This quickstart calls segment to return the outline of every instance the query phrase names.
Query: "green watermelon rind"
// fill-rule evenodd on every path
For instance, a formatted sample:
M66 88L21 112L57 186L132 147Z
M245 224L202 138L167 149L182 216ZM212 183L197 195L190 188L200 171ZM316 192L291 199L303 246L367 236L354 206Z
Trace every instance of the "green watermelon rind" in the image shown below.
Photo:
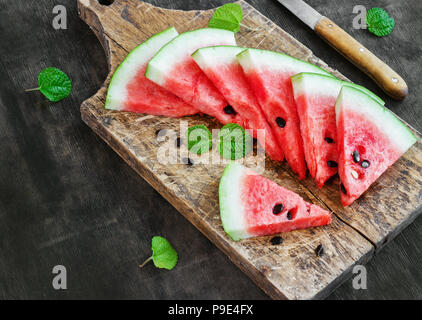
M163 86L165 82L166 76L172 72L173 68L185 58L186 51L189 46L193 47L191 54L199 48L203 47L207 47L214 44L223 42L235 46L236 42L235 37L233 32L226 30L214 28L204 28L186 32L179 35L162 47L148 63L145 73L145 77L159 85Z
M348 98L353 102L351 105L354 111L365 115L365 119L374 123L390 140L393 145L397 148L399 148L401 153L405 153L412 145L418 141L418 139L409 127L399 119L396 115L383 105L362 91L351 86L343 86L340 92L335 105L336 113L336 120L338 124L340 114L341 114L343 106L343 99ZM345 95L350 95L350 97L345 97Z
M301 81L307 79L314 77L314 80L317 84L312 92L317 94L321 93L325 93L329 94L330 89L329 85L330 83L335 84L335 86L339 85L340 87L338 90L339 93L341 86L349 86L357 89L363 92L371 97L379 103L383 105L386 103L371 91L364 87L351 82L341 80L333 77L315 73L303 72L290 77L294 86L295 95L302 93L309 94L312 88L306 87L301 86Z
M236 46L218 45L220 46L213 46L201 48L195 51L192 55L192 57L198 65L202 68L207 68L208 66L212 66L228 64L233 62L233 57L247 49L247 48Z
M235 162L230 162L225 168L220 181L219 188L219 199L220 215L224 231L235 241L250 237L251 236L247 231L246 221L245 220L244 207L241 202L241 190L242 180L245 176L248 169Z
M272 69L269 70L277 70L277 66L281 66L291 68L288 70L281 70L284 71L291 71L295 72L298 68L296 67L300 66L301 72L310 72L322 74L335 78L334 76L325 70L317 66L306 61L301 60L280 52L271 51L267 50L252 48L248 48L242 52L237 55L237 58L245 72L257 68L252 61L252 55L261 55L260 59L258 59L261 66L266 66Z
M130 81L135 76L139 66L141 66L147 62L157 53L160 48L178 35L177 31L173 26L156 34L134 48L117 68L110 81L105 104L105 109L114 110L121 110L121 109L126 98L125 88Z

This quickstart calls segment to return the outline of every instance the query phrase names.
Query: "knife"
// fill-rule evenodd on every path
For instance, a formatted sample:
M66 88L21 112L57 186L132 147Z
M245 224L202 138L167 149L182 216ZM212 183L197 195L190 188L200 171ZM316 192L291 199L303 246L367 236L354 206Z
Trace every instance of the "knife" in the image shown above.
M391 68L341 28L332 21L319 13L314 9L301 0L277 0L282 4L326 41L335 49L370 77L389 95L394 99L401 100L405 98L408 92L408 88L406 82Z

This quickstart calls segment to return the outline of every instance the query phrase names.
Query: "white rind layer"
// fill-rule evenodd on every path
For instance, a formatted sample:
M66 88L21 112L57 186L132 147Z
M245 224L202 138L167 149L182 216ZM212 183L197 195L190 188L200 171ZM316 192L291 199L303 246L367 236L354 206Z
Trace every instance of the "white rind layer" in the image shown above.
M219 186L219 198L220 214L223 227L226 233L235 241L245 238L253 236L247 232L247 226L245 218L245 210L241 198L241 189L243 178L248 175L256 173L240 164L233 162L231 162L225 169L221 178Z
M169 75L179 63L183 61L198 49L200 48L219 45L223 45L236 46L236 40L233 32L221 29L207 28L203 28L181 34L167 44L152 58L148 64L145 76L152 81L162 86L164 85L167 75Z
M277 52L258 49L247 49L236 56L246 74L252 71L270 70L283 73L286 72L292 72L296 73L303 72L310 72L324 74L331 76L328 72L310 63L297 59L285 54Z
M230 65L237 62L236 55L247 49L242 47L232 46L215 46L213 47L207 47L199 49L192 54L192 57L202 70L211 67L226 65Z
M333 96L337 97L340 91L342 86L348 86L353 87L367 94L372 98L376 100L383 105L386 103L383 100L369 90L363 87L353 83L344 81L338 79L333 77L320 74L312 73L300 73L291 77L293 86L295 98L297 98L301 95L312 95L314 94L320 96Z
M330 77L326 76L322 76L318 74L314 77L309 75L313 75L313 73L301 73L291 77L295 99L302 95L335 96L339 94L342 85L342 81L335 78Z
M174 26L153 36L132 50L129 54L116 70L110 82L107 95L105 106L106 109L119 110L125 106L123 105L127 98L127 86L136 75L140 68L146 64L159 50L160 48L179 35Z
M342 112L352 111L361 114L369 121L375 125L384 135L388 137L389 141L396 147L399 152L404 153L417 141L417 139L410 129L393 114L393 113L366 94L359 90L351 87L343 86L336 101L336 116L337 124L338 126L339 117Z

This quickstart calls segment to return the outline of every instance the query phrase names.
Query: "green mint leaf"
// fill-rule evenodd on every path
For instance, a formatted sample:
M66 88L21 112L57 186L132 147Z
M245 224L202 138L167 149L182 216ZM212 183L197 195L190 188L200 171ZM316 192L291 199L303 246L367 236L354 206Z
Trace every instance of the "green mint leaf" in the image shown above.
M152 249L153 253L152 258L154 265L159 268L163 268L171 270L175 267L178 261L178 254L169 242L165 238L158 236L154 236L152 240Z
M212 147L212 134L206 126L202 125L199 125L188 128L187 133L187 142L188 150L193 153L200 155L209 151Z
M209 28L216 28L228 30L234 32L238 32L240 28L240 24L243 18L243 14L242 9L240 5L235 3L228 3L219 8L215 11L213 16L209 22Z
M395 20L391 17L389 15L384 9L380 8L373 8L369 10L368 9L366 17L366 22L368 26L368 30L372 33L379 37L387 36L392 32L395 26Z
M43 94L52 102L57 102L67 97L71 93L72 87L71 81L67 75L62 71L56 68L45 68L39 75L38 80L38 84L39 88L36 88Z
M171 270L175 267L178 261L178 254L168 241L164 238L159 236L154 236L152 240L152 249L153 255L143 262L139 267L141 268L145 266L148 262L152 260L154 264L157 268L163 268Z
M242 158L246 156L252 149L252 138L249 133L244 130L244 128L237 124L230 123L221 128L218 136L219 140L219 152L222 157L226 159L234 160Z

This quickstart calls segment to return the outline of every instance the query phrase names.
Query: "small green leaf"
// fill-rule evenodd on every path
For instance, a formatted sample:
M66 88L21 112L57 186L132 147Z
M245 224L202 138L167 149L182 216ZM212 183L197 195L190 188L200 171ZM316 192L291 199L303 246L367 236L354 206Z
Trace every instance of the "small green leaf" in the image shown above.
M159 268L163 268L171 270L175 267L178 261L178 256L176 251L166 239L162 237L158 236L154 236L152 240L152 247L153 255L144 261L139 267L141 268L145 266L148 262L152 260L155 266Z
M229 123L222 128L219 133L219 151L221 156L226 159L234 160L242 158L246 156L252 149L252 138L249 133L244 130L239 124Z
M235 3L228 3L219 8L215 11L213 16L209 22L209 28L216 28L228 30L234 32L238 32L240 28L240 24L243 18L243 14L242 9L240 5Z
M178 259L178 254L169 242L164 238L159 236L155 236L152 240L152 249L153 253L152 258L154 265L159 268L163 268L171 270L176 266Z
M50 68L43 69L39 75L38 80L38 84L39 88L26 90L27 91L39 90L43 94L52 102L57 102L67 97L71 93L72 87L71 81L67 75L62 71L56 68Z
M390 34L393 30L395 26L395 20L391 17L389 15L384 9L380 8L373 8L367 11L366 20L368 27L369 31L377 36L382 37Z
M187 132L188 150L196 154L200 155L209 151L212 147L212 134L206 126L202 125L199 125L188 128Z

